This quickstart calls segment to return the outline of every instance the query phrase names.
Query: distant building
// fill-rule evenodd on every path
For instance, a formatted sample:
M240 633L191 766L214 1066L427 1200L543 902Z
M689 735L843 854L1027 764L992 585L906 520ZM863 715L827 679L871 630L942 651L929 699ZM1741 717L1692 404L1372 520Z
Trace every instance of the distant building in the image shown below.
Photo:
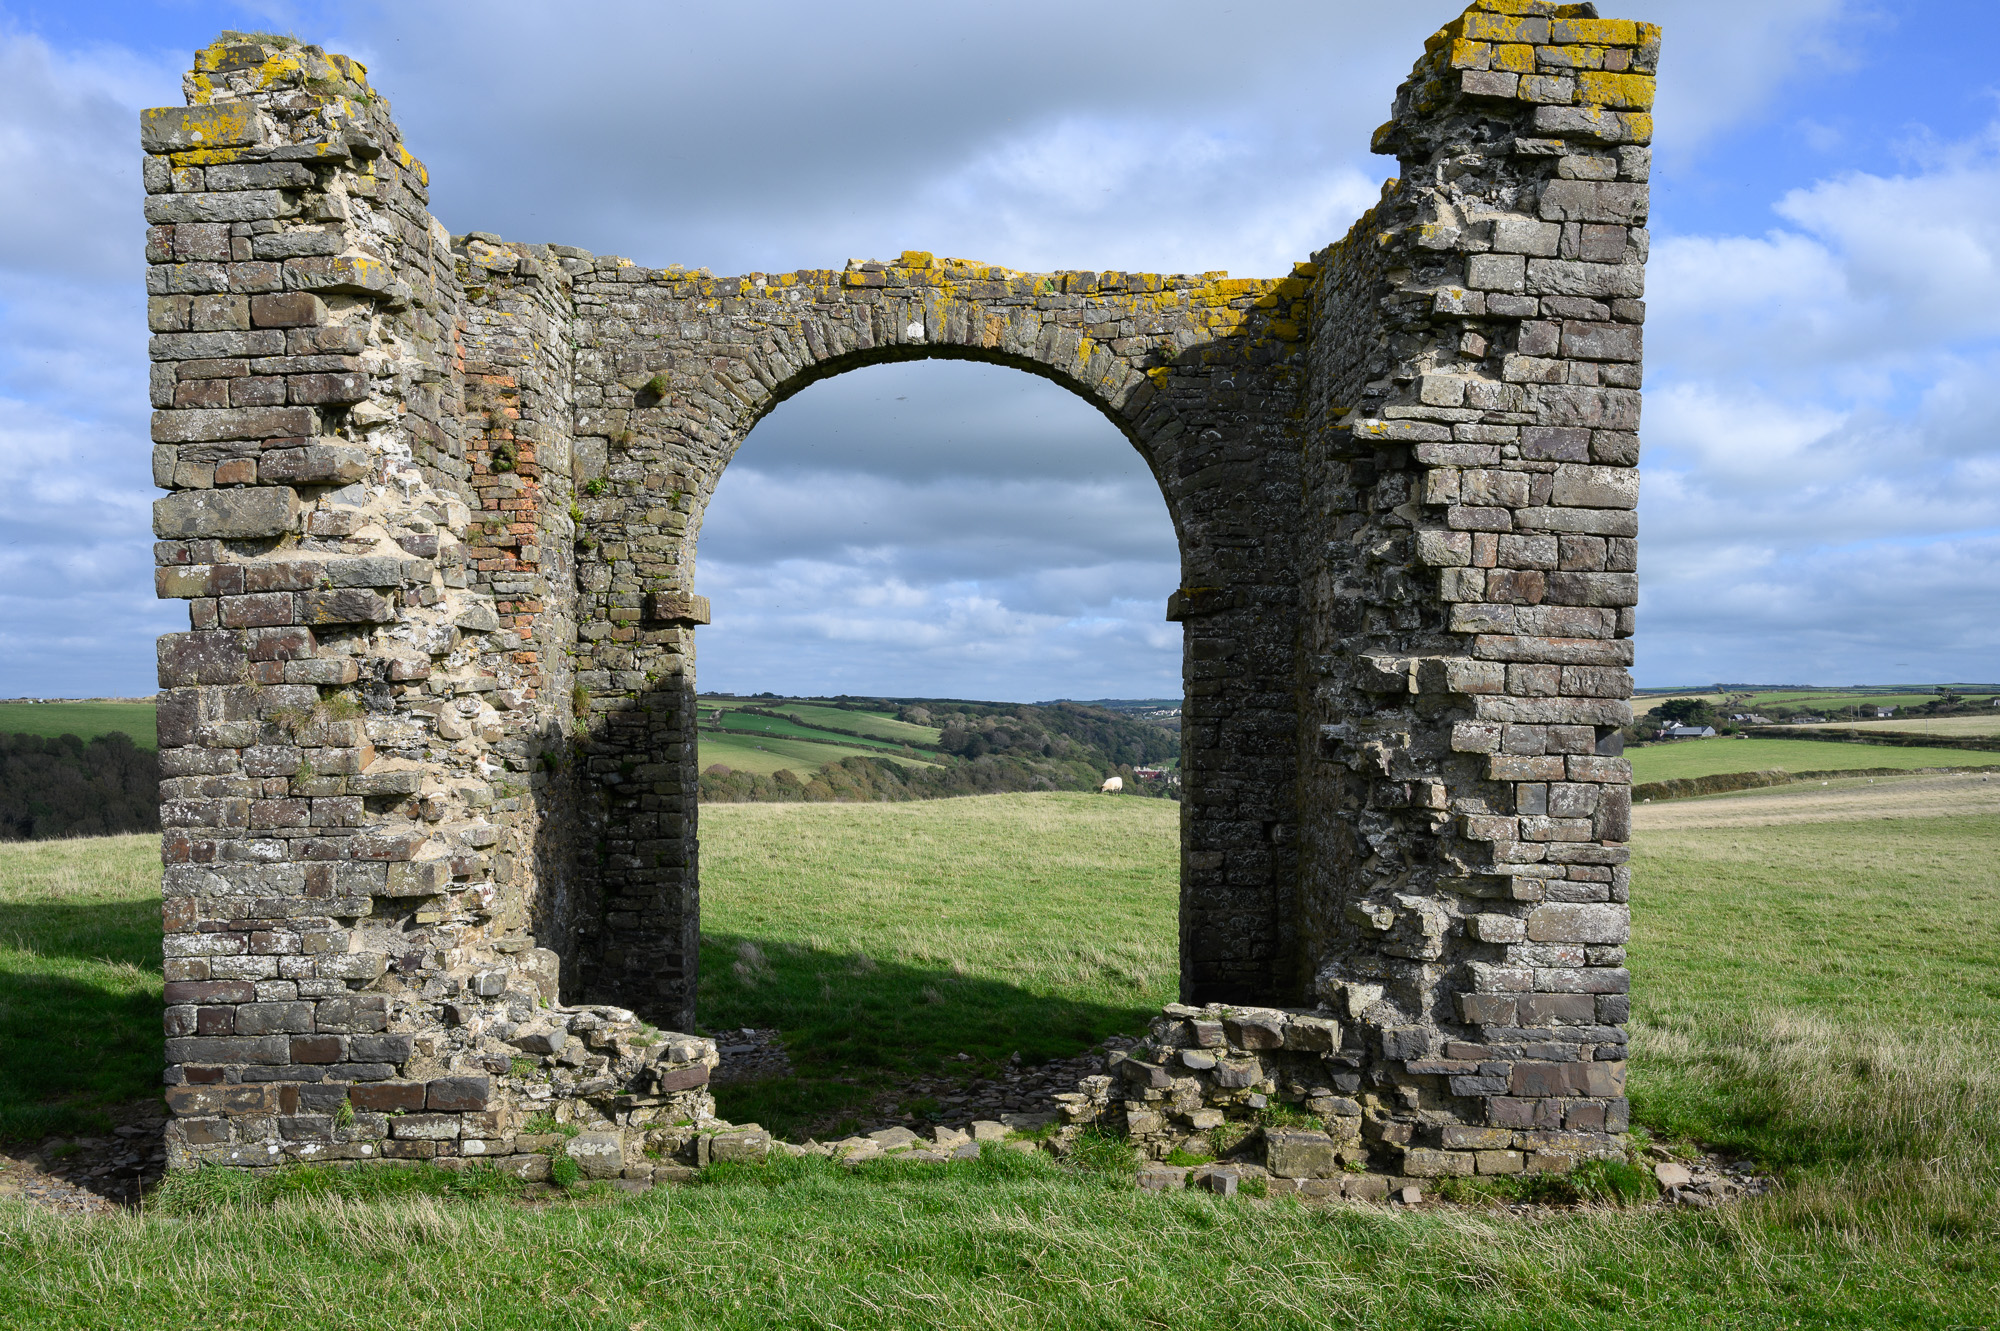
M1713 737L1717 734L1713 727L1706 726L1698 727L1678 725L1662 728L1658 733L1658 739L1692 739Z
M1892 718L1896 710L1892 707L1877 707L1872 709L1874 716L1878 719L1885 719Z

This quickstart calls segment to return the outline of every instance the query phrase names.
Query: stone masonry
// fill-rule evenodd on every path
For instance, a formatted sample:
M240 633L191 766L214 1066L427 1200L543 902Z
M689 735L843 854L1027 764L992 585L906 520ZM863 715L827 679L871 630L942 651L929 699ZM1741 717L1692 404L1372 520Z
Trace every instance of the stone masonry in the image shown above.
M1155 1053L1201 1043L1176 1024L1255 1005L1312 1029L1314 1067L1261 1078L1340 1105L1374 1168L1422 1174L1612 1150L1624 1129L1629 773L1616 734L1628 717L1647 181L1657 29L1542 0L1481 0L1433 37L1374 144L1401 168L1350 234L1281 277L1016 270L927 254L736 278L445 229L427 211L427 176L358 63L315 47L229 33L197 55L182 107L143 113L159 595L187 601L190 627L159 642L170 1145L175 1164L382 1156L517 1159L531 1117L656 1138L712 1122L710 1044L653 1027L692 1028L699 921L693 636L710 612L692 583L702 513L736 447L773 406L820 379L876 363L942 356L1008 365L1062 383L1104 412L1153 468L1181 545L1185 689L1180 1008L1154 1032ZM1096 1120L1182 1111L1098 1088L1076 1112Z

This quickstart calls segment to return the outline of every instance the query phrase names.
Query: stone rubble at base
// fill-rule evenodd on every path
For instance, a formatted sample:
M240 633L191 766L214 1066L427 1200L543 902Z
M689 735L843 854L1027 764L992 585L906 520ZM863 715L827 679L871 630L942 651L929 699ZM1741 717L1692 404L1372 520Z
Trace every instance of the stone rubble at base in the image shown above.
M1374 145L1401 169L1349 235L1278 278L1011 269L926 254L734 279L442 228L428 212L429 178L355 61L285 40L231 34L197 54L182 107L142 113L152 374L157 592L188 603L189 628L159 641L170 1162L253 1165L331 1157L496 1159L537 1114L637 1141L706 1121L705 1089L661 1085L714 1065L711 1046L606 1014L607 1005L690 1027L698 964L694 631L710 610L692 590L694 533L728 458L763 413L818 378L875 363L947 354L1043 373L1099 406L1149 460L1182 539L1183 581L1168 607L1184 631L1182 999L1318 1014L1340 1030L1337 1051L1239 1050L1274 1087L1352 1103L1363 1147L1417 1173L1615 1150L1622 1133L1630 774L1615 737L1630 717L1640 371L1655 29L1540 0L1481 0L1432 38ZM1227 1089L1181 1057L1167 1080L1095 1111L1171 1134Z

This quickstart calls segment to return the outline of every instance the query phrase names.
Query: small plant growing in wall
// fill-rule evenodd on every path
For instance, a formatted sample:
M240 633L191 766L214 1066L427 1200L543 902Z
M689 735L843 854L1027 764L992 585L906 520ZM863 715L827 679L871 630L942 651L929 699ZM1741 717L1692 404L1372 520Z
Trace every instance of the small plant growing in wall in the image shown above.
M606 490L606 481L600 477L589 481L582 487L585 494L592 497L600 497Z
M500 440L493 444L491 451L491 468L496 472L512 472L517 465L518 449L513 440Z
M619 431L610 437L613 446L621 451L629 449L634 440L634 433L631 429L627 428Z
M664 373L656 373L641 387L640 394L656 403L664 399L671 390L671 382Z
M355 1113L350 1102L343 1100L336 1109L333 1115L333 1123L336 1128L343 1129L350 1128L355 1120Z

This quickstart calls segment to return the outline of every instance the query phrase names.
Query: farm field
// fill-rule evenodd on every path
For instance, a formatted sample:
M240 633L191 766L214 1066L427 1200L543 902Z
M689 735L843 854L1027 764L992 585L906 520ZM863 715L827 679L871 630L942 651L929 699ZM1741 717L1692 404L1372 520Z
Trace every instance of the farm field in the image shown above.
M1776 826L1851 820L1888 819L1911 822L1925 818L2000 813L2000 770L1991 775L1966 773L1832 778L1732 793L1727 797L1706 796L1637 804L1633 810L1634 827L1647 832Z
M1628 748L1635 783L1732 773L1780 769L1792 772L1874 768L1909 770L1921 768L2000 765L2000 752L1879 746L1827 741L1720 737Z
M904 743L921 744L935 743L940 733L939 728L900 721L890 712L859 711L806 701L783 698L720 698L698 697L698 709L704 712L733 712L748 708L758 708L798 716L809 725L854 731L887 740L899 745Z
M819 706L807 703L787 702L775 709L798 716L808 724L859 732L898 744L926 745L936 743L941 733L937 727L916 724L897 720L893 715L854 711L828 706Z
M2000 737L2000 708L1996 708L1993 715L1893 718L1887 720L1836 722L1804 727L1808 729L1834 729L1838 728L1869 729L1909 733L1933 734L1958 737Z
M783 718L734 711L723 714L722 729L732 733L777 737L843 742L852 747L885 753L899 752L902 745L857 738L836 736L825 730Z
M1742 706L1752 711L1773 706L1832 708L1858 706L1884 706L1906 708L1937 700L1937 696L1931 689L1916 689L1900 692L1843 692L1835 690L1800 689L1751 692ZM1698 698L1719 706L1726 695L1711 690L1674 693L1637 695L1631 700L1635 715L1646 715L1662 703L1678 698ZM1988 695L1971 695L1980 699Z
M777 736L702 730L699 734L699 763L702 769L718 763L735 770L770 775L781 769L789 769L804 779L824 764L855 756L890 757L902 762L916 761L900 757L900 752L864 745L836 745Z
M814 1161L713 1172L691 1187L528 1203L420 1168L366 1187L303 1173L289 1189L181 1181L142 1215L70 1218L0 1200L0 1328L218 1324L299 1330L373 1325L389 1304L403 1327L1184 1327L1737 1328L1990 1325L2000 1289L2000 815L1964 807L1926 818L1870 817L1832 806L1779 826L1731 827L1732 812L1788 791L1761 791L1642 810L1634 837L1634 1119L1654 1131L1752 1154L1784 1179L1778 1193L1714 1212L1591 1209L1533 1214L1427 1207L1412 1212L1137 1193L1126 1178L1004 1153L935 1170L868 1169L851 1176ZM822 1043L909 1062L1022 1048L1072 1052L1104 1023L1136 1018L1173 987L1175 825L1157 801L1006 794L897 806L729 806L704 811L704 1022L781 1025L808 1081L838 1067ZM126 972L76 972L80 959L157 967L156 902L130 874L142 837L33 848L54 858L31 870L0 869L8 1005L40 974L115 992ZM159 1041L155 995L77 1023L43 1061L125 1041ZM33 1098L40 1070L8 1060L0 1094ZM1668 807L1699 822L1649 823Z
M0 733L24 733L46 738L68 733L86 740L113 731L123 731L140 747L157 749L156 707L149 703L95 702L59 702L55 703L0 703Z

